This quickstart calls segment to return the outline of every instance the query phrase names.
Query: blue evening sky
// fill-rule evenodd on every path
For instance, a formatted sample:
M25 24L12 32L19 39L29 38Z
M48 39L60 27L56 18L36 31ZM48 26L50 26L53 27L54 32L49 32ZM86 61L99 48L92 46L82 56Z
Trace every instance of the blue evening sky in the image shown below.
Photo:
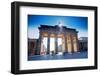
M73 28L77 30L78 31L79 31L78 35L78 39L80 37L88 37L88 18L86 17L72 16L58 16L44 15L28 15L28 38L38 38L39 36L39 32L38 28L41 24L53 26L57 25L60 21L64 27L65 26L69 28Z

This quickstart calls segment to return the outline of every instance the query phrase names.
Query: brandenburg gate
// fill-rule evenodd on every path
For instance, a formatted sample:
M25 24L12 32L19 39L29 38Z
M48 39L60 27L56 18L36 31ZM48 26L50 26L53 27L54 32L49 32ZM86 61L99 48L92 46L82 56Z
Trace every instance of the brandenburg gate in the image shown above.
M39 31L39 45L38 43L39 48L38 49L40 54L51 54L53 51L54 54L58 54L60 52L65 53L65 52L69 53L78 52L79 51L78 38L78 34L77 36L78 31L75 30L77 29L68 28L65 26L61 26L57 25L53 26L45 25L40 25L42 26L38 27Z

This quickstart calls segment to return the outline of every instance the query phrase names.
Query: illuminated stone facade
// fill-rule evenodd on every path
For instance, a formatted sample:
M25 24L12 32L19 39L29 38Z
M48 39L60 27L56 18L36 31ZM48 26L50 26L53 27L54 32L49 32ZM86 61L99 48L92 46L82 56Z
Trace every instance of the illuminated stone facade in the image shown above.
M42 25L38 28L39 30L39 34L38 47L37 54L45 55L46 54L53 54L51 53L56 54L57 54L61 52L63 53L67 52L68 53L78 52L79 51L78 38L78 33L77 35L78 31L76 29L68 28L64 26L54 25L56 26ZM58 46L60 39L61 41L61 45ZM45 37L45 45L43 41ZM49 41L52 40L52 42Z

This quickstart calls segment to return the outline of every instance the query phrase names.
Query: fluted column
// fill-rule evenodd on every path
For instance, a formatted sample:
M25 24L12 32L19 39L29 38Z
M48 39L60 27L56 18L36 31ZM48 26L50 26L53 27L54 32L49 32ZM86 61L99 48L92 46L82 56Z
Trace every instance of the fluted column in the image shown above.
M47 54L50 54L50 34L48 34L47 46Z
M55 52L57 55L58 51L58 39L56 34L55 39Z
M71 50L72 54L74 52L74 48L73 43L74 45L73 40L73 36L71 34L71 44L72 52Z
M67 43L67 36L65 34L65 52L68 52Z
M41 50L42 38L42 34L40 32L40 34L37 46L38 46L36 53L36 55L40 55Z
M77 47L77 52L79 52L79 43L77 34L76 33L76 37Z

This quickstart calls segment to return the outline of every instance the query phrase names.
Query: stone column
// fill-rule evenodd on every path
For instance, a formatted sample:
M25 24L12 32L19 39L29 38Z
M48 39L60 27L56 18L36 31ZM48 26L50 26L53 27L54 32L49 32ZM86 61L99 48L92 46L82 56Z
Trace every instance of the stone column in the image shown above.
M65 48L65 34L63 34L62 39L62 52L64 53L66 49Z
M74 48L73 43L74 45L73 40L73 36L71 34L71 41L72 53L74 52Z
M47 54L50 54L50 34L48 34L47 46Z
M41 49L42 38L42 34L40 32L39 40L37 42L39 43L37 45L38 47L36 51L37 51L36 54L36 55L40 55Z
M67 43L67 36L65 34L65 52L68 52Z
M79 43L77 34L76 35L77 46L77 52L79 52Z
M58 51L58 39L56 34L55 39L55 52L57 55Z

